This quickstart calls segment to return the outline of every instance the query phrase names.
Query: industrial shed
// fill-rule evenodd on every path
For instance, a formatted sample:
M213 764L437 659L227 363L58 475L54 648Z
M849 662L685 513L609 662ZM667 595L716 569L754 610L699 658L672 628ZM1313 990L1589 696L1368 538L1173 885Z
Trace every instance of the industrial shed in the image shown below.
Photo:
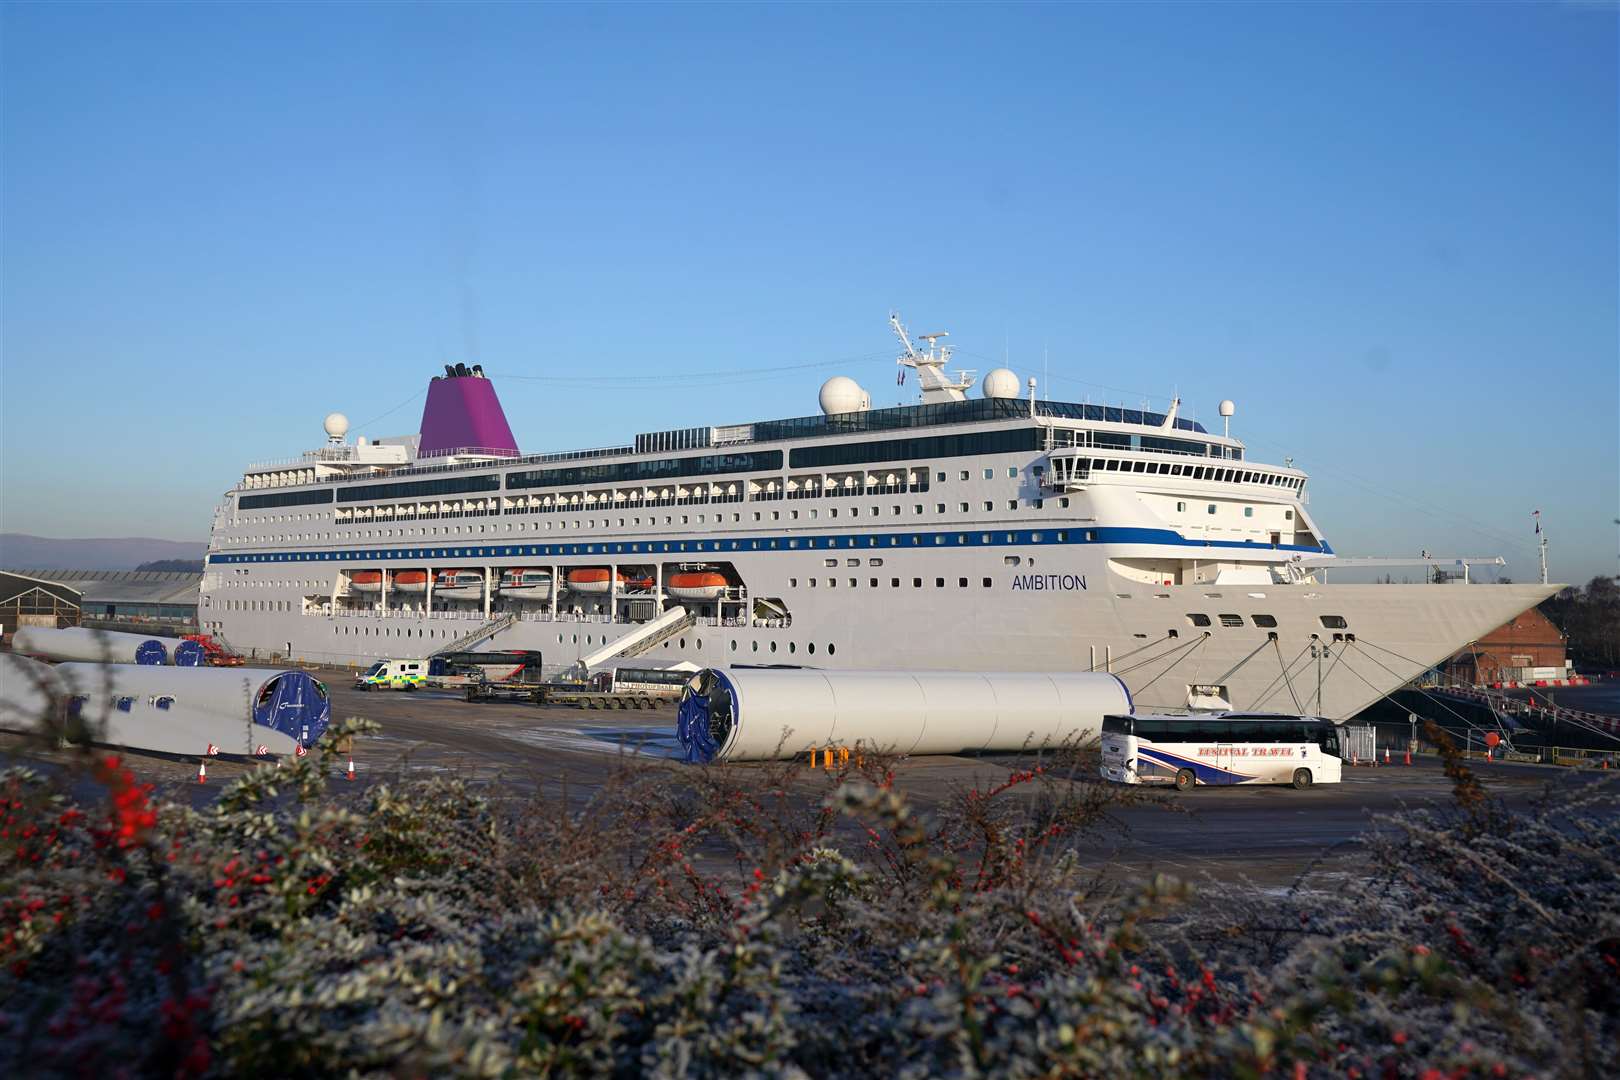
M100 625L150 624L183 628L195 628L202 574L194 572L123 571L66 569L9 571L36 581L43 585L54 585L74 594L75 602L82 613L75 622Z
M0 625L8 635L20 625L55 627L75 626L80 624L83 596L77 589L60 582L22 573L0 571Z

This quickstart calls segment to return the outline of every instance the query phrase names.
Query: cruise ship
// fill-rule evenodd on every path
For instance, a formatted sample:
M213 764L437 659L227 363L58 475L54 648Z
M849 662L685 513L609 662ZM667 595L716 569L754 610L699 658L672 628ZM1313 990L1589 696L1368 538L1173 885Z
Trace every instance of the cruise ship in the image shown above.
M943 334L911 336L893 315L901 377L915 376L918 404L876 410L855 380L837 375L820 386L818 415L641 433L623 445L535 455L520 451L489 377L459 363L432 377L418 434L351 441L343 414L325 417L326 443L293 459L251 466L214 512L199 612L203 627L257 658L347 666L465 649L540 650L547 669L581 672L634 659L645 666L752 664L842 668L996 671L1113 671L1128 685L1138 709L1264 708L1346 718L1554 592L1556 585L1360 584L1328 580L1344 564L1310 507L1307 475L1295 467L1257 462L1230 432L1231 402L1220 403L1221 433L1181 416L1179 401L1163 412L1043 399L1011 371L952 372Z

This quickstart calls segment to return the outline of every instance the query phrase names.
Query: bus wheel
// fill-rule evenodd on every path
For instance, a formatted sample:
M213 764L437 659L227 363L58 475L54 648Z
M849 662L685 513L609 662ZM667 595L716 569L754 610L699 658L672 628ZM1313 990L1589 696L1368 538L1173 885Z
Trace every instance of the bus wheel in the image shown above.
M1174 786L1179 791L1189 791L1195 786L1196 780L1194 772L1189 769L1181 769L1176 774L1174 780Z
M1301 769L1294 770L1292 781L1292 786L1298 790L1304 790L1312 786L1313 780L1312 773L1307 769Z

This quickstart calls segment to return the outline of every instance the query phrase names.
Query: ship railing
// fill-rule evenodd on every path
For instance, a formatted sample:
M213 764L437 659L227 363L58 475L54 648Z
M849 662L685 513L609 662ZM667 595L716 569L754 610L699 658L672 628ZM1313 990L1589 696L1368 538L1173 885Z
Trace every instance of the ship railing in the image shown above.
M501 448L464 446L434 451L430 453L419 453L418 461L460 456L473 457L516 458L523 456L516 448Z

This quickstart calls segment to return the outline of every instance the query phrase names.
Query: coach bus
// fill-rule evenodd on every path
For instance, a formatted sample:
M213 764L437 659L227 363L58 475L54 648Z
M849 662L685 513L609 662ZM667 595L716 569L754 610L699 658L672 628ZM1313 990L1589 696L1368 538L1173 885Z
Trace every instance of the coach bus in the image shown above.
M1103 718L1101 775L1107 780L1130 784L1171 784L1183 792L1197 785L1289 784L1300 790L1318 783L1340 783L1342 766L1338 724L1324 718L1281 714L1219 713L1187 715L1107 715Z

